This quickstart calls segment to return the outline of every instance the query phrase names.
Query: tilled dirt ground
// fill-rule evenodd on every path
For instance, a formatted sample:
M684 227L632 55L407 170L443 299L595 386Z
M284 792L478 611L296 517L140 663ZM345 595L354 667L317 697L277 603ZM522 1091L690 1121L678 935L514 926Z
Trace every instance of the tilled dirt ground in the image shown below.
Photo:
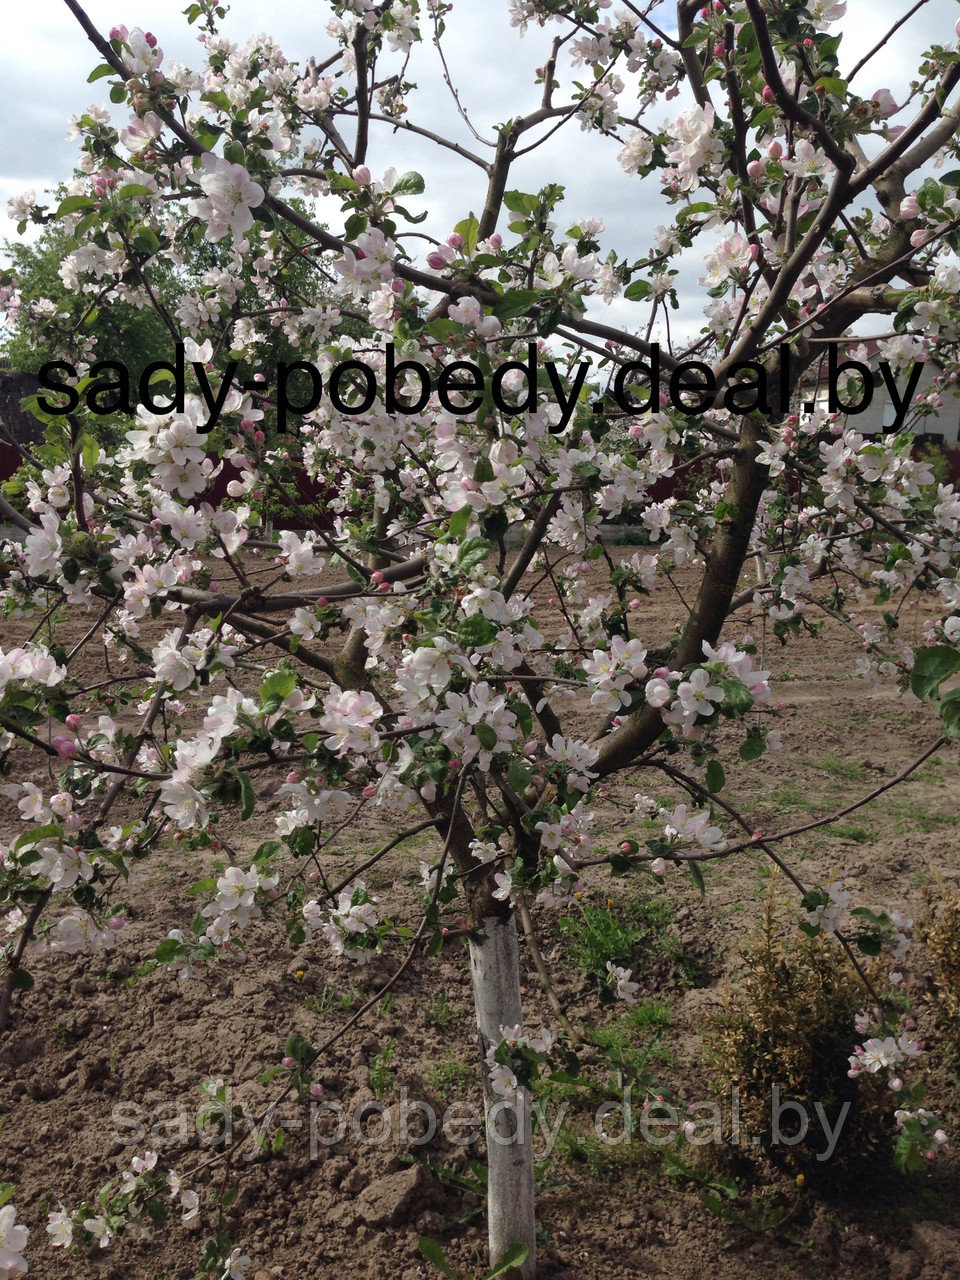
M176 1212L148 1243L118 1242L65 1255L48 1247L44 1225L48 1209L90 1201L143 1150L154 1150L206 1196L229 1185L239 1192L224 1222L252 1260L248 1278L411 1280L436 1273L418 1251L419 1236L434 1236L464 1276L483 1272L482 1186L469 1162L483 1159L482 1141L466 1142L481 1102L466 953L459 942L418 963L315 1065L326 1109L288 1098L266 1125L260 1118L281 1087L256 1078L279 1063L290 1031L320 1044L389 979L404 954L399 942L364 968L333 959L321 938L296 950L287 945L280 918L256 919L244 935L243 952L186 983L148 962L170 928L187 928L198 903L187 890L225 857L170 841L139 870L127 894L129 923L113 951L89 959L38 955L29 960L37 985L20 1001L0 1057L0 1179L16 1183L19 1216L30 1228L31 1274L46 1280L184 1280L193 1275L206 1229L183 1227ZM543 1277L613 1280L634 1276L681 1280L824 1276L848 1280L941 1280L960 1275L960 1188L952 1149L912 1179L861 1176L826 1199L739 1150L709 1148L680 1167L651 1142L582 1143L561 1131L541 1169L538 1205ZM838 811L899 773L937 738L931 710L887 683L872 687L853 678L859 638L831 622L824 639L766 643L764 665L773 668L784 749L747 766L736 758L743 729L724 728L719 740L728 781L722 796L768 834ZM584 901L617 911L638 900L656 903L657 932L632 965L649 1025L629 1024L638 1048L659 1032L648 1063L663 1086L690 1100L710 1098L701 1031L723 983L736 977L740 946L759 916L768 881L766 859L755 848L705 866L705 898L672 873L661 889L647 873L617 879L594 869ZM960 866L960 788L957 747L938 751L907 780L836 824L797 836L777 847L806 884L841 877L860 905L919 913L924 886L956 887ZM595 980L575 965L556 913L539 907L533 912L555 988L574 1025L624 1026L624 1006L601 1007ZM437 855L436 837L428 831L387 857L365 878L392 917L415 919L421 905L417 860ZM212 1077L227 1080L238 1108L228 1164L196 1134L200 1082ZM614 783L599 838L606 847L643 831L643 818L629 812L637 789L669 795L653 777L633 772ZM960 1103L956 1081L938 1062L936 1024L923 1012L932 1108L957 1131ZM341 879L381 842L389 827L372 823L349 829L323 862L331 877ZM663 587L639 616L642 639L652 646L669 634L671 607ZM524 948L527 1021L556 1028L556 1020ZM733 1170L740 1181L733 1221L704 1206L702 1193ZM268 798L266 827L223 826L221 834L247 855L270 836L278 800ZM922 953L902 964L919 1008L929 976ZM566 1094L547 1095L535 1145L543 1149ZM31 630L24 621L3 624L2 648L20 642ZM286 770L257 773L257 794L270 797ZM255 1125L272 1147L282 1117L284 1144L269 1155L249 1139ZM3 800L5 838L20 825L14 804ZM440 1121L436 1135L421 1142L427 1106ZM79 616L66 622L66 635L82 636L91 620ZM788 1222L778 1231L769 1208L790 1205ZM730 639L750 628L747 621L731 626ZM726 1128L730 1099L718 1097ZM568 1130L584 1119L574 1108Z

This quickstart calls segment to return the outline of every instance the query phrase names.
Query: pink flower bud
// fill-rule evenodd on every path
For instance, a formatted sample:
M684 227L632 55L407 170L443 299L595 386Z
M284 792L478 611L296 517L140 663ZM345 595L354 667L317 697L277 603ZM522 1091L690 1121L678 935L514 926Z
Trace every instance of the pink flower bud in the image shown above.
M113 916L108 921L108 928L115 932L119 932L125 927L126 922L123 916Z
M464 239L459 233L455 232L448 236L446 242L448 246L456 250L458 250L462 248L464 244Z
M667 862L662 858L656 858L650 863L650 868L653 873L658 876L663 876L667 870Z
M296 1063L295 1059L290 1056L286 1056L282 1059L282 1063L281 1065L288 1069L291 1069L295 1067Z
M268 901L275 901L279 896L279 891L274 886L266 891L265 895Z
M631 848L631 845L629 841L622 841L620 845L620 852L629 852Z
M765 85L762 94L763 101L769 104L774 101L774 94L770 85Z
M71 714L66 717L65 723L68 728L75 731L79 729L81 725L81 717L76 714Z
M780 159L783 153L783 149L781 143L774 139L767 148L767 154L769 158L775 161Z
M696 1132L696 1125L694 1121L688 1119L683 1126L683 1131L688 1138L692 1138Z
M762 162L758 160L753 160L747 164L747 173L750 178L755 180L761 178L764 172L764 166Z
M353 169L352 174L353 179L361 186L366 186L370 184L371 180L371 174L369 168L364 164Z
M377 570L371 574L371 581L376 584L381 584L384 580L384 576L381 571Z
M291 785L295 784L299 781L299 777L296 771L290 771L285 778L285 782Z
M310 1085L310 1089L309 1091L312 1097L317 1098L321 1096L322 1090L322 1085L316 1082Z
M77 753L77 745L73 739L62 735L55 737L52 741L52 745L57 754L60 758L69 759L76 757Z
M921 216L921 210L915 193L910 193L904 197L900 205L900 216L906 219L913 219Z
M438 251L434 250L427 255L427 264L434 270L443 270L447 264L443 256Z
M489 238L489 243L492 248L497 250L501 248L503 243L502 236L498 233L494 233Z
M150 48L155 48L157 45L157 37L150 32L146 32L144 36L146 42Z
M377 786L371 783L366 785L363 789L362 794L364 798L371 799L375 797L377 793Z
M307 883L311 885L316 884L319 878L319 873L315 870L308 873L306 877Z
M721 41L717 41L714 46L714 53L715 57L720 58L724 57L726 51L724 43Z

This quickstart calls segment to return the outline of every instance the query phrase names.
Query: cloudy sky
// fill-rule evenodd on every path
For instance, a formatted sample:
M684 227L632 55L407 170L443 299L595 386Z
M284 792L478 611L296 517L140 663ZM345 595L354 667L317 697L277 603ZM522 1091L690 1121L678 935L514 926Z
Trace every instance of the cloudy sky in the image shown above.
M0 65L0 241L16 233L4 210L8 198L30 188L38 192L71 175L77 152L65 134L70 117L107 100L108 80L85 83L99 58L62 0L13 0L6 9ZM670 210L652 185L624 175L615 161L616 145L593 134L583 134L574 122L534 155L516 165L510 185L531 191L549 180L562 183L568 191L560 218L565 226L584 216L602 216L608 228L605 243L639 254L649 247L652 226L670 220ZM523 40L509 25L507 0L456 0L444 43L452 75L477 132L489 139L492 125L538 104L533 72L546 58L553 28L532 28ZM381 134L368 159L375 176L389 165L423 171L428 185L421 205L431 210L424 228L441 237L472 209L480 213L484 182L480 170L407 134ZM303 63L311 54L322 58L331 46L324 29L329 8L316 0L276 0L268 7L259 0L235 0L223 25L224 34L239 42L268 29L291 59ZM956 40L957 0L930 0L860 74L854 86L866 97L882 85L902 101L921 52L932 43ZM168 57L196 67L201 59L194 29L181 16L187 0L88 0L87 12L103 32L119 22L153 31ZM439 61L432 49L423 49L410 75L421 87L412 100L409 118L482 151L458 119L450 96L439 75ZM833 29L843 32L842 58L848 70L911 5L905 0L849 0L846 17ZM600 306L599 318L636 324L628 306ZM692 284L700 270L697 261L686 263ZM685 306L676 320L687 321Z

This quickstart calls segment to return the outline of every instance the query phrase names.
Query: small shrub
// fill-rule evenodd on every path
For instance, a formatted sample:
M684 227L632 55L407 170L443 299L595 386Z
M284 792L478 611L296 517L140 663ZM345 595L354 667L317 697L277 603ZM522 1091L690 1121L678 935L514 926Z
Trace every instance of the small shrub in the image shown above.
M854 1021L858 1011L872 1001L841 944L830 933L811 937L787 927L778 919L775 886L768 897L760 927L746 942L743 968L722 993L723 1007L709 1019L706 1039L708 1060L714 1082L725 1092L737 1085L745 1151L759 1150L781 1165L815 1175L821 1183L869 1162L889 1161L896 1097L879 1077L848 1077L849 1059L856 1037ZM804 1106L810 1125L799 1142L799 1115L794 1108L783 1115L777 1134L773 1122L774 1088L781 1105L794 1100ZM828 1143L816 1106L819 1102L833 1131L846 1103L850 1103L831 1158L823 1159ZM873 983L882 982L882 962L872 961L865 970Z
M935 892L928 887L924 893L924 909L919 921L918 936L933 962L932 986L926 997L932 1007L946 1060L955 1072L960 1073L960 889L950 889L938 875Z

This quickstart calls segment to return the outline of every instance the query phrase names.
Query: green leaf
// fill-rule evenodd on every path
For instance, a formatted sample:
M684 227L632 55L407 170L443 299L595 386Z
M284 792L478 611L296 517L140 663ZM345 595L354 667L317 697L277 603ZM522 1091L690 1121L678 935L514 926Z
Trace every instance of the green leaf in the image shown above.
M358 213L354 213L347 219L344 229L344 238L348 241L353 241L367 229L368 221L367 217Z
M504 1275L512 1269L520 1266L527 1258L529 1251L528 1246L518 1243L509 1245L498 1265L484 1276L482 1280L493 1280L497 1277Z
M525 791L533 776L533 771L531 767L518 761L514 761L509 765L507 776L508 783L514 792L521 794Z
M745 685L742 681L727 677L721 677L719 682L724 692L725 698L735 712L742 714L746 714L754 704L754 699Z
M214 892L217 884L216 879L212 877L208 877L193 883L188 889L188 893L192 895L204 895Z
M92 71L88 77L87 83L92 83L108 75L117 74L114 68L108 64L101 64Z
M758 736L751 734L741 745L738 753L741 759L748 762L757 759L764 754L765 747L762 739Z
M261 684L258 691L262 705L271 698L278 698L281 702L291 695L296 687L297 682L296 673L288 670L282 670L270 673Z
M89 209L95 207L95 201L88 197L79 195L67 196L62 202L57 209L56 217L59 218L82 209Z
M489 619L479 613L463 620L459 625L457 631L457 641L465 649L477 648L490 644L495 640L498 633L496 625Z
M472 211L468 217L457 224L454 229L464 240L464 253L469 256L475 250L478 238L479 223Z
M815 90L818 86L823 88L830 93L842 98L846 95L848 86L846 81L840 78L834 77L821 77L814 86Z
M247 774L238 770L237 774L240 783L242 804L241 821L247 821L252 816L256 805L256 797L254 789Z
M624 292L625 299L632 301L639 301L644 299L649 295L650 287L649 282L642 280L636 280L627 286Z
M705 883L701 867L696 861L690 861L686 865L690 877L702 897L705 896Z
M408 171L399 177L392 187L390 194L394 195L422 194L426 188L423 176L415 171Z
M182 954L184 949L182 944L175 939L166 939L158 945L154 953L154 958L161 963L168 963Z
M960 670L960 651L949 646L939 645L922 649L916 656L911 676L911 688L918 698L927 699L937 692L942 681Z
M123 198L128 198L144 196L155 194L148 186L138 183L129 183L120 188L117 193L118 197Z
M419 1248L424 1257L441 1271L450 1280L457 1280L456 1273L449 1264L438 1242L429 1237L421 1237L419 1241Z
M485 483L494 480L494 473L489 459L484 453L477 461L474 471L473 479L478 483Z
M12 971L11 978L12 987L17 990L28 990L34 987L34 978L30 973L20 967Z
M937 709L938 715L944 720L944 732L950 737L960 737L960 688L945 696L939 703Z
M536 302L539 296L536 290L514 290L504 295L493 307L493 314L502 321L508 321L527 313Z
M487 751L491 751L495 750L497 743L497 732L492 726L481 722L473 727L474 734L480 742L483 749Z
M866 934L858 936L855 940L858 948L863 954L870 956L876 956L880 954L882 949L882 939L874 934Z
M723 768L719 761L715 759L711 759L708 764L706 770L706 784L709 791L715 794L722 790L726 780Z
M457 560L458 566L467 574L484 561L493 549L491 543L482 537L471 537L461 543Z
M15 1184L7 1182L0 1181L0 1207L6 1204L12 1197L16 1189Z
M19 836L13 849L18 850L27 845L36 844L43 840L63 838L63 828L57 824L50 823L24 832Z
M285 1044L284 1056L293 1057L297 1063L304 1063L308 1065L313 1062L316 1057L316 1052L307 1040L300 1033L293 1032L288 1037Z
M471 507L467 504L451 516L449 523L449 530L452 537L459 540L465 536L468 527L473 513Z

